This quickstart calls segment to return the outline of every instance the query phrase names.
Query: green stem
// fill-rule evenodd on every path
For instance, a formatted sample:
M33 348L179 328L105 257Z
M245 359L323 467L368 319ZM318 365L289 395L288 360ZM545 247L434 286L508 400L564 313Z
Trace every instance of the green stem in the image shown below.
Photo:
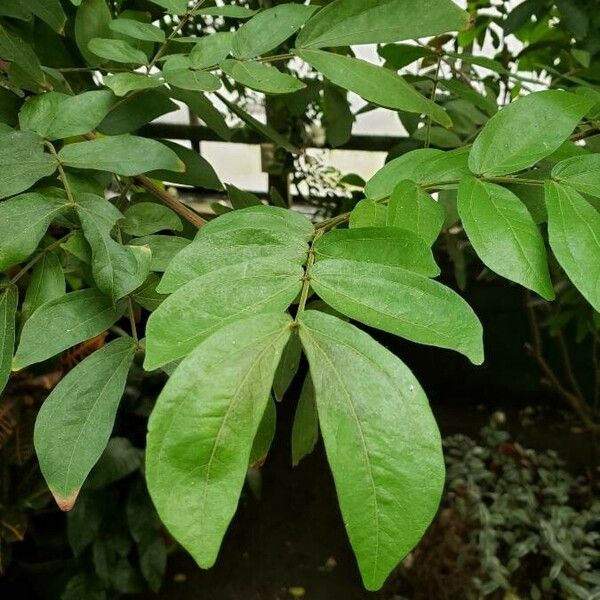
M543 186L544 182L541 180L513 177L481 177L480 180L493 183L507 183L537 186ZM325 220L316 225L316 229L323 232L329 229L331 229L348 221L351 213L347 212ZM440 188L440 187L455 186L459 184L459 180L437 182L423 186L424 190L430 192ZM377 203L385 203L389 200L389 196L380 197L372 200Z
M317 228L313 236L308 254L308 257L305 269L305 273L303 279L303 286L301 292L299 303L295 318L295 323L297 324L301 315L304 312L310 289L310 272L316 258L314 250L314 246L316 242L323 234L325 230Z
M52 143L46 140L44 144L50 151L53 156L57 162L57 166L59 174L59 177L62 183L70 205L72 207L77 206L69 184L65 171L54 146Z
M439 55L438 59L434 77L432 93L431 93L430 101L435 102L439 80L442 59ZM428 115L426 128L426 136L424 144L424 148L429 148L431 141L431 137L432 119L431 115Z
M161 45L157 52L147 67L148 73L149 73L163 55L168 45L180 32L190 19L201 6L204 2L204 0L196 0L193 6L188 9L182 17L180 21L167 38Z
M127 297L128 303L128 314L130 323L131 333L133 338L137 344L139 341L135 319L135 314L132 300L130 295Z
M22 278L28 270L32 268L45 254L51 251L66 241L74 233L75 232L71 231L60 239L55 241L40 251L10 280L10 284L14 284Z

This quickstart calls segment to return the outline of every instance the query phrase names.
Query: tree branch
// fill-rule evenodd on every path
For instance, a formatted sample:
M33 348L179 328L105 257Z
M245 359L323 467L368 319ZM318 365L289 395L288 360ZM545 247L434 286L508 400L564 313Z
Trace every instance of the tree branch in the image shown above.
M140 175L134 178L135 183L157 198L183 218L199 229L208 222L190 208L184 204L168 192L159 188L147 176Z

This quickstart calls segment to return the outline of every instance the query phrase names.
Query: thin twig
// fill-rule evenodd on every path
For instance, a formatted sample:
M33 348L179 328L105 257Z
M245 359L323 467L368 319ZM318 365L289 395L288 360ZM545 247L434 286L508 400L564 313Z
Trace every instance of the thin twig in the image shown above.
M438 56L438 58L433 82L433 86L430 98L431 102L435 102L439 80L442 60L442 56ZM431 141L431 136L432 122L433 120L431 115L428 115L426 127L426 137L424 143L424 148L429 148Z
M526 291L526 298L525 305L532 335L532 343L526 343L525 347L530 356L535 360L550 386L565 400L589 430L595 433L600 433L600 424L595 422L591 416L591 411L589 406L585 400L581 400L578 395L571 392L563 386L559 378L552 368L544 358L542 352L541 337L539 329L539 325L531 299L530 293Z
M163 55L167 48L169 43L175 38L204 2L204 0L197 0L192 7L188 9L171 33L162 44L149 64L147 68L149 73Z

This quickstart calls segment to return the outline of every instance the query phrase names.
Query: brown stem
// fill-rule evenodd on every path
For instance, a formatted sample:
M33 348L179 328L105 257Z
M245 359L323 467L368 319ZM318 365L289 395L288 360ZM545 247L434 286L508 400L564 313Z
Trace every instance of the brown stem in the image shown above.
M202 227L207 221L168 192L159 188L147 177L143 175L138 175L135 179L136 184L142 187L148 192L154 196L186 220L198 228Z
M564 387L559 378L552 368L545 359L542 353L542 345L540 332L536 314L531 301L531 295L527 291L525 305L532 335L532 343L526 343L525 347L530 356L535 360L550 386L566 401L588 429L594 433L600 433L600 424L595 422L590 415L592 412L586 401Z

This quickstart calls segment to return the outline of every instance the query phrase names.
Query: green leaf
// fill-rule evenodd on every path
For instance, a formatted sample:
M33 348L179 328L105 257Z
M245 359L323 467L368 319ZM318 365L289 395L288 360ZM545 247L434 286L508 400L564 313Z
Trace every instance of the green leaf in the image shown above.
M174 257L186 247L191 241L186 238L169 235L148 235L130 240L129 244L132 246L146 246L151 250L152 258L150 265L150 270L157 272L164 272Z
M188 0L150 0L151 2L167 9L170 14L183 15L186 11L188 7Z
M315 390L309 373L306 377L303 385L296 409L293 423L291 440L292 456L292 462L293 466L297 466L303 458L312 452L318 440L319 432L319 428L317 410L315 402Z
M377 203L372 200L364 199L359 201L351 213L349 222L350 228L379 227L385 226L387 221L387 206Z
M0 203L0 271L4 271L9 267L20 263L32 254L45 234L50 224L66 205L65 199L34 193L17 196Z
M69 293L44 304L39 307L24 324L17 352L14 358L12 368L16 371L35 363L41 362L77 344L96 336L109 328L120 318L124 311L124 303L116 305L99 290L87 289Z
M90 194L82 194L78 196L76 210L82 225L84 235L92 250L92 270L95 282L99 289L116 301L138 288L145 280L149 273L152 255L150 249L144 246L125 246L114 240L111 236L111 232L117 221L124 218L120 211L104 198Z
M445 218L444 208L417 184L408 180L399 183L393 190L388 206L386 225L398 227L413 231L420 236L430 246L437 238L443 226Z
M253 193L242 190L231 184L226 184L227 193L233 209L240 209L262 205L261 200Z
M479 257L491 270L508 279L517 282L541 295L545 299L552 300L555 296L549 273L545 245L540 232L527 208L511 191L498 185L471 178L465 178L460 184L458 196L458 211L468 237Z
M34 442L42 473L59 507L66 512L72 508L85 480L105 449L112 431L118 406L125 387L127 375L133 362L136 345L132 338L120 338L108 344L85 359L66 375L44 402L36 419Z
M146 458L146 473L149 490L161 519L169 531L204 569L214 564L224 534L235 511L248 466L252 445L267 405L274 373L290 333L291 318L287 315L268 313L233 323L221 329L199 346L180 364L163 389L150 418Z
M22 310L22 321L27 320L32 313L43 304L62 296L66 293L65 279L61 263L56 253L52 252L45 252L42 257L35 265L32 271L23 303Z
M29 10L48 25L55 31L62 34L66 24L67 18L59 0L17 0L17 3Z
M298 50L294 53L324 75L331 82L343 88L354 92L366 100L375 104L392 109L425 114L444 126L450 127L453 123L446 112L431 100L423 96L418 92L400 76L392 71L355 58L318 50Z
M320 426L346 529L358 561L365 587L370 590L379 589L391 571L418 542L436 514L443 489L445 472L440 435L424 392L415 377L401 361L369 336L352 325L329 315L308 310L302 317L300 335L310 366L311 378L314 384Z
M47 86L47 80L38 58L33 48L21 39L22 38L0 22L0 55L4 59L12 62L23 70L27 77L37 86ZM40 91L36 89L31 91Z
M295 92L306 87L302 82L287 73L283 73L273 66L255 61L240 61L231 59L227 59L219 65L223 72L239 83L257 91L263 92L269 94L286 94Z
M93 38L88 44L88 50L97 56L108 61L137 65L145 65L148 61L146 54L142 51L135 48L130 44L123 40L104 38Z
M250 467L255 468L260 468L264 463L266 459L276 432L276 418L277 414L276 407L274 400L270 399L267 404L263 416L256 433L253 443L250 455L249 462Z
M275 398L278 402L282 401L299 368L302 352L300 341L298 336L293 334L290 338L283 351L281 359L276 371L273 382L273 391Z
M105 448L97 462L87 478L85 485L86 490L104 489L115 482L121 480L137 470L142 466L142 462L143 452L132 445L129 439L121 437L112 437L107 443ZM135 353L135 342L130 338L124 338L134 348L132 349ZM111 346L118 342L112 342Z
M215 331L227 324L253 314L286 310L301 290L303 270L299 265L271 258L263 258L213 271L193 280L168 297L150 317L147 324L146 356L144 366L149 371L185 356Z
M262 123L256 119L246 111L238 107L236 103L230 101L224 96L217 94L218 97L228 108L232 112L253 129L257 131L262 135L284 149L293 154L300 154L301 151L282 135L273 128L268 125Z
M178 106L168 98L164 88L157 89L146 89L122 99L98 127L98 131L106 135L118 135L134 131L158 117L171 112L178 110Z
M313 6L307 6L299 4L282 4L258 13L238 29L233 40L233 55L237 58L247 59L259 56L268 51L276 48L285 41L301 27L317 9Z
M151 24L131 19L121 17L110 22L109 26L112 31L122 34L134 39L160 43L165 41L165 34L163 30Z
M158 290L165 293L173 292L194 279L224 267L248 263L260 258L270 258L285 262L289 261L301 265L305 262L308 250L307 241L290 234L290 230L282 231L275 229L248 227L235 229L225 229L201 235L173 258L161 281Z
M354 229L338 229L329 232L317 240L313 248L316 256L317 261L324 259L342 259L400 267L427 276L437 276L441 272L435 261L430 246L415 232L397 227L362 227Z
M600 312L600 263L598 259L600 251L600 214L586 201L582 195L570 187L552 182L546 182L545 195L548 217L548 228L550 245L558 261L573 283L595 310Z
M185 90L198 91L215 91L221 88L221 80L211 73L204 71L199 71L188 69L171 69L163 71L163 78L171 85Z
M191 67L197 69L201 69L215 66L222 62L231 52L234 36L233 32L226 31L215 33L199 38L189 55Z
M10 375L15 343L15 323L18 300L18 288L14 285L10 285L0 290L0 391L0 395L5 387Z
M262 206L253 206L240 210L232 211L213 220L201 228L197 235L198 238L219 231L251 227L262 229L266 228L288 233L307 241L313 236L314 228L311 222L304 216L293 210L270 206L260 205Z
M177 172L164 170L152 171L148 174L151 178L168 182L221 191L223 186L212 166L201 154L177 143L161 140L161 143L171 149L185 166L185 172Z
M70 144L63 147L59 153L59 158L64 165L76 168L106 171L126 176L132 176L160 169L183 172L186 167L175 153L164 145L154 140L130 135L118 135L109 137L98 138L94 140Z
M110 88L116 96L124 96L131 91L135 91L155 88L163 86L163 82L159 78L139 73L118 73L111 75L107 75L103 77L103 81L104 85Z
M213 131L222 139L228 141L231 139L233 132L228 126L223 116L214 106L212 102L205 95L184 90L176 89L171 89L171 96L183 102L190 108L191 112L197 116Z
M339 259L318 261L311 269L311 285L315 292L332 307L351 318L418 343L456 350L465 355L475 364L481 364L483 360L482 327L474 312L462 298L450 289L425 277L400 268Z
M352 129L355 119L347 99L347 94L345 90L341 90L335 86L331 85L324 85L323 90L323 124L326 130L327 141L333 148L342 146L349 141L352 133Z
M600 154L591 154L583 156L576 156L562 161L555 165L552 171L552 178L560 183L568 185L580 192L586 194L600 198Z
M410 180L423 186L455 184L465 176L470 174L467 163L470 148L466 147L446 152L435 149L419 149L411 151L389 162L368 181L365 187L365 194L372 199L382 199L390 196L397 185L404 180Z
M409 0L386 0L375 2L368 0L335 0L324 7L311 18L297 38L296 48L316 48L385 43L436 35L451 31L457 31L466 28L469 18L467 13L450 0L427 0L416 2Z
M28 189L41 179L53 174L57 167L57 161L49 154L43 151L43 140L35 134L30 132L11 131L6 133L0 133L0 163L3 167L0 171L0 198L15 195Z
M19 114L19 121L21 129L34 131L46 139L53 140L82 135L95 129L111 110L115 103L115 97L110 91L97 91L85 92L76 96L70 96L57 92L52 92L32 98L25 103Z
M170 209L165 206L156 203L148 202L141 202L133 205L125 211L124 218L119 227L126 233L133 236L144 236L165 230L180 231L183 229L183 225L178 215Z
M556 151L569 136L591 105L591 101L581 96L558 90L545 90L522 97L507 106L491 118L474 142L469 158L469 166L473 173L489 176L498 176L516 172L529 167Z
M201 8L197 11L197 14L215 16L221 16L229 18L242 19L248 19L258 12L256 10L252 10L243 6L233 5L224 5L222 6L216 6Z
M132 299L138 304L150 312L156 310L164 300L166 296L157 292L156 289L160 281L160 277L155 273L151 273L148 277L144 284L134 291L131 295Z
M75 38L79 50L87 63L92 66L97 66L103 62L102 60L88 49L88 45L91 40L95 38L110 37L110 31L109 26L112 19L110 11L105 0L83 0L77 10L74 28Z

